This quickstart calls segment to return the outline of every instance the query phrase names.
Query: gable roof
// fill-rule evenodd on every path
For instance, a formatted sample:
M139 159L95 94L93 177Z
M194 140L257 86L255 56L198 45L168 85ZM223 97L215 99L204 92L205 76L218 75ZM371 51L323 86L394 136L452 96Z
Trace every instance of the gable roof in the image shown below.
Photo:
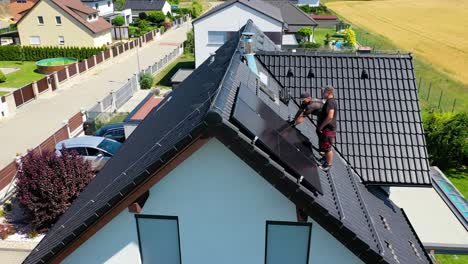
M90 15L97 14L99 10L96 10L83 4L80 0L48 0L63 10L71 16L77 21L83 25L93 33L99 33L111 29L111 24L101 17L100 17L95 21L89 22L78 13L81 13L85 15ZM37 6L40 2L45 0L39 0L29 9L28 13L24 14L18 21L17 24L19 24L24 18L28 16L29 12Z
M314 97L321 97L320 88L331 84L335 89L338 105L336 148L356 171L366 184L417 185L431 185L431 180L416 86L412 56L407 54L381 55L322 53L290 53L258 52L258 58L283 86L293 99L299 98L300 93L307 91ZM294 76L288 78L287 73L291 69Z
M296 32L303 27L314 27L318 25L316 21L310 16L305 13L289 1L280 1L274 0L276 1L265 1L268 3L277 7L281 12L283 18L285 22L288 26L287 28L289 32L295 33Z
M26 259L23 263L37 263L48 262L55 256L64 252L67 247L100 221L123 199L139 188L165 166L170 166L172 160L183 153L183 149L202 137L216 137L263 177L365 262L370 263L429 263L428 257L405 215L397 206L393 204L379 187L366 187L359 181L359 177L339 154L330 174L319 171L319 178L324 194L318 194L299 183L297 178L288 170L275 161L274 155L259 145L252 143L252 136L245 132L232 120L232 112L238 105L239 93L255 93L258 78L240 59L238 48L239 39L233 38L219 48L214 61L207 60L176 89L159 104L136 129L113 158L86 188ZM292 100L288 105L278 101L274 102L264 93L258 91L258 95L250 98L266 105L271 113L284 119L298 109ZM312 122L306 121L298 133L314 144L318 143ZM282 87L267 71L269 87L277 96ZM257 36L264 34L250 22L245 27L245 31L252 32ZM259 70L265 71L264 65L258 64ZM272 42L267 37L263 36L265 42ZM391 230L387 229L383 222L387 223Z
M219 5L214 8L210 9L210 10L199 17L192 21L192 23L195 23L232 5L238 3L253 9L271 18L280 22L285 23L280 10L276 7L264 1L260 0L251 1L249 0L229 0L224 3Z
M166 2L165 0L150 0L152 1L146 0L127 0L125 4L123 9L143 10L156 10L161 11L164 6Z

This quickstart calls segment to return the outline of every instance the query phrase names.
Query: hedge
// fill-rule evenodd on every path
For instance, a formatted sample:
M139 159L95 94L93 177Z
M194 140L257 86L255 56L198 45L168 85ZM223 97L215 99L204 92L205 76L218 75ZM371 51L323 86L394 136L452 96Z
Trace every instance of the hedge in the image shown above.
M9 46L0 46L0 61L36 61L49 58L60 57L71 57L76 58L80 60L86 59L96 54L107 49L104 47L94 48L96 47L43 47L21 46L7 45Z

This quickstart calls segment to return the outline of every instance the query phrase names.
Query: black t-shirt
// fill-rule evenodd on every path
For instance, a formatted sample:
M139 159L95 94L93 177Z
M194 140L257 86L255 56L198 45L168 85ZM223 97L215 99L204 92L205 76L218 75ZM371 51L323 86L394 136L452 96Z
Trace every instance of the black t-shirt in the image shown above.
M335 110L334 115L332 121L323 128L323 130L337 131L336 130L336 124L337 106L336 99L332 98L326 101L318 115L318 126L319 128L328 115L329 110Z

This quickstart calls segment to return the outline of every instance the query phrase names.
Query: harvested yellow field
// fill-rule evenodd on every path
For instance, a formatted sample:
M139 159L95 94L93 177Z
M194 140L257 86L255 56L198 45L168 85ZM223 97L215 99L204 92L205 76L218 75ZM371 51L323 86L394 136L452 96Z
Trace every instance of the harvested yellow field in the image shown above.
M438 66L450 75L468 85L468 0L381 0L379 1L345 1L327 2L328 7L354 24L358 26L385 36L391 40L402 49L410 51L424 58L431 63Z

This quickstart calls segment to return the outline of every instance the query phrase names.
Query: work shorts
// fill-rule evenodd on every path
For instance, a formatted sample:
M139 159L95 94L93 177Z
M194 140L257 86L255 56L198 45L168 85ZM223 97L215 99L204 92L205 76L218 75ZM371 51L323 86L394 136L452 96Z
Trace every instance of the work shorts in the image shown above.
M319 137L319 148L320 152L326 152L324 153L331 151L332 146L335 142L336 133L333 131L328 130L324 130L318 135Z

